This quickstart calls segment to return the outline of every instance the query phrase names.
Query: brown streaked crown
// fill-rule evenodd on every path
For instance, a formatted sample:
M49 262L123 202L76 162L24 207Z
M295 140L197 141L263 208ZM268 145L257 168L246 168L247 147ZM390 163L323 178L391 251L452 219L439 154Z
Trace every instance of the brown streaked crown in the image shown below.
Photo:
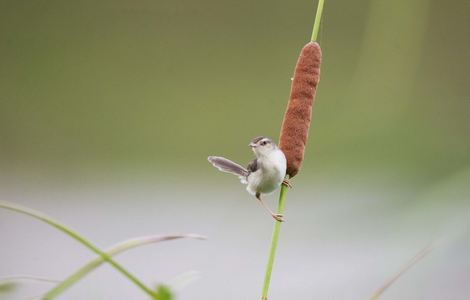
M256 138L252 139L251 143L255 144L266 138L267 137L261 136L257 136L259 137L254 137Z

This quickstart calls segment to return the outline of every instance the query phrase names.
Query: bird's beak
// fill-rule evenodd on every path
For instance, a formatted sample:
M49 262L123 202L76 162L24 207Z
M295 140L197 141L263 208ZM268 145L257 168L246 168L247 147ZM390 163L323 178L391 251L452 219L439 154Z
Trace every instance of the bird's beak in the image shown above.
M258 147L256 146L258 145L254 143L250 143L249 146L249 147L254 148Z

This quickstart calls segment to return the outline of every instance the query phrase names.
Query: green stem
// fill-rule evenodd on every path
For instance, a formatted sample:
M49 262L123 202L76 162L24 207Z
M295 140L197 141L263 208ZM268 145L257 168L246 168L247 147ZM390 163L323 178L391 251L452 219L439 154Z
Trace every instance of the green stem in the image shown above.
M311 41L313 42L317 41L319 31L321 20L323 9L324 4L324 0L318 0L318 4L316 14L312 32Z
M270 246L269 256L266 268L261 300L267 300L268 291L269 289L271 276L277 247L279 238L280 228L281 222L276 221L274 227L272 235L271 248ZM283 184L281 188L279 199L278 208L277 214L284 214L284 206L287 188L287 186Z
M46 223L52 226L73 238L88 248L92 251L101 256L103 260L107 262L120 272L140 288L146 293L153 299L155 298L155 294L152 290L147 287L139 280L130 273L124 268L116 262L107 254L102 251L97 247L89 241L77 233L58 222L46 215L28 208L24 207L14 204L6 202L0 201L0 208L3 208L30 216ZM53 299L51 298L44 298L47 299Z
M122 242L112 247L106 251L106 255L110 257L114 256L128 250L145 245L150 244L171 240L183 238L205 239L205 237L198 235L190 234L186 235L158 236L152 236L136 238ZM54 288L47 292L43 299L52 299L56 297L62 293L68 288L81 279L89 273L101 265L104 261L103 257L98 255L98 257L90 261L75 272L57 285Z

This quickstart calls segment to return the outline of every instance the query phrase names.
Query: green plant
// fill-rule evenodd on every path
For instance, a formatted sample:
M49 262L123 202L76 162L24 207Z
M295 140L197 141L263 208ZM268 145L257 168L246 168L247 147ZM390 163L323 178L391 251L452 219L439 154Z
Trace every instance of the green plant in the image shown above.
M287 162L287 171L286 180L294 177L298 172L302 163L310 125L313 104L319 79L321 58L321 51L320 46L316 42L318 35L323 8L324 0L319 0L310 43L306 44L301 52L295 69L288 106L283 121L281 130L279 146L283 151L286 156ZM261 300L267 300L270 283L275 256L278 243L281 223L275 221L265 274ZM287 185L282 185L279 198L278 207L278 214L284 214L285 201L287 189Z
M162 300L171 299L168 293L164 293L164 297L159 285L155 291L145 285L125 268L111 258L111 257L126 250L147 244L176 239L181 238L188 238L204 239L204 237L197 235L183 235L161 236L152 236L128 240L113 247L107 251L103 251L93 244L80 234L61 223L42 213L16 204L0 201L0 208L24 214L39 220L47 224L56 228L77 241L98 255L98 257L88 263L48 292L42 299L52 300L84 276L104 262L108 263L141 289L154 300ZM9 291L13 289L15 285L11 282L7 282L0 286L2 291Z

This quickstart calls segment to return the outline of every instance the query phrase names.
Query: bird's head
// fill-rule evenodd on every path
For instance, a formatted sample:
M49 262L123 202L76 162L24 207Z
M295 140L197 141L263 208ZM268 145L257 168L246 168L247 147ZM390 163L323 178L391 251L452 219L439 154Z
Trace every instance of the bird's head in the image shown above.
M273 151L277 149L277 148L276 144L270 139L266 137L261 136L255 138L251 141L249 145L257 157L270 155L269 154Z

